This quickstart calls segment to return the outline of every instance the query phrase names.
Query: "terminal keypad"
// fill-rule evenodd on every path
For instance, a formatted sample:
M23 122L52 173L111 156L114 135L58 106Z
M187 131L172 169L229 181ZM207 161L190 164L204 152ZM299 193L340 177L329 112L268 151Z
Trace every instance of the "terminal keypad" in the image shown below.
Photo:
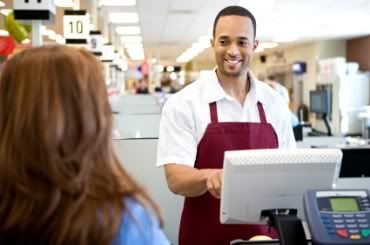
M326 229L329 235L336 236L344 239L357 240L369 240L370 245L370 204L367 199L359 200L360 201L361 210L363 210L366 212L348 213L321 213L321 218L322 222Z

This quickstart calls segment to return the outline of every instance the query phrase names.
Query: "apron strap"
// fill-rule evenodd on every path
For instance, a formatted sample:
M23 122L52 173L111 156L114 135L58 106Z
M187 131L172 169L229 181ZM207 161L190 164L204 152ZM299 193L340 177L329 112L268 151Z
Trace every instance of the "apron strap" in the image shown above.
M210 110L211 123L218 123L218 119L217 110L216 102L213 102L209 104Z
M265 123L267 122L266 119L265 113L262 105L261 102L258 101L257 105L258 107L259 114L261 123Z

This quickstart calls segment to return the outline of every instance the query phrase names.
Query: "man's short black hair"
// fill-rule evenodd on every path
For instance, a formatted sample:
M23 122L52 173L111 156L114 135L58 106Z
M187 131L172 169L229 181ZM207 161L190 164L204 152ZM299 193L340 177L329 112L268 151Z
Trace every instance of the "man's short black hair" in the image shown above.
M255 18L252 13L248 10L240 6L228 6L220 11L216 17L214 21L213 28L213 37L215 37L215 34L216 26L220 17L227 16L241 16L246 17L251 19L253 25L254 35L254 39L256 36L256 22Z

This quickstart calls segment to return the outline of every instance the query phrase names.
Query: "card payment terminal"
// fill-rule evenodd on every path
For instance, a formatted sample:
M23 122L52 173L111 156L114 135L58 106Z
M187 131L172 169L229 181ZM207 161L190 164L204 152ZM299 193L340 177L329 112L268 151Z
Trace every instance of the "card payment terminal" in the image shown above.
M307 224L311 232L312 240L314 244L329 245L370 244L370 205L369 190L309 190L305 193L304 200L304 206Z

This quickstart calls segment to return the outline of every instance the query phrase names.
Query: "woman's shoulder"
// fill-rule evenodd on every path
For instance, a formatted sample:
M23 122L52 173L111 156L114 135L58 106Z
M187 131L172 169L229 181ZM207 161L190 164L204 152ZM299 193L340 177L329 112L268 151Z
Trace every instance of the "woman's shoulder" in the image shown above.
M158 219L155 215L151 210L146 208L141 204L137 201L131 198L127 198L124 200L126 207L126 209L122 215L120 227L118 231L117 235L113 242L114 245L125 244L140 244L144 245L149 244L170 244L160 227Z

